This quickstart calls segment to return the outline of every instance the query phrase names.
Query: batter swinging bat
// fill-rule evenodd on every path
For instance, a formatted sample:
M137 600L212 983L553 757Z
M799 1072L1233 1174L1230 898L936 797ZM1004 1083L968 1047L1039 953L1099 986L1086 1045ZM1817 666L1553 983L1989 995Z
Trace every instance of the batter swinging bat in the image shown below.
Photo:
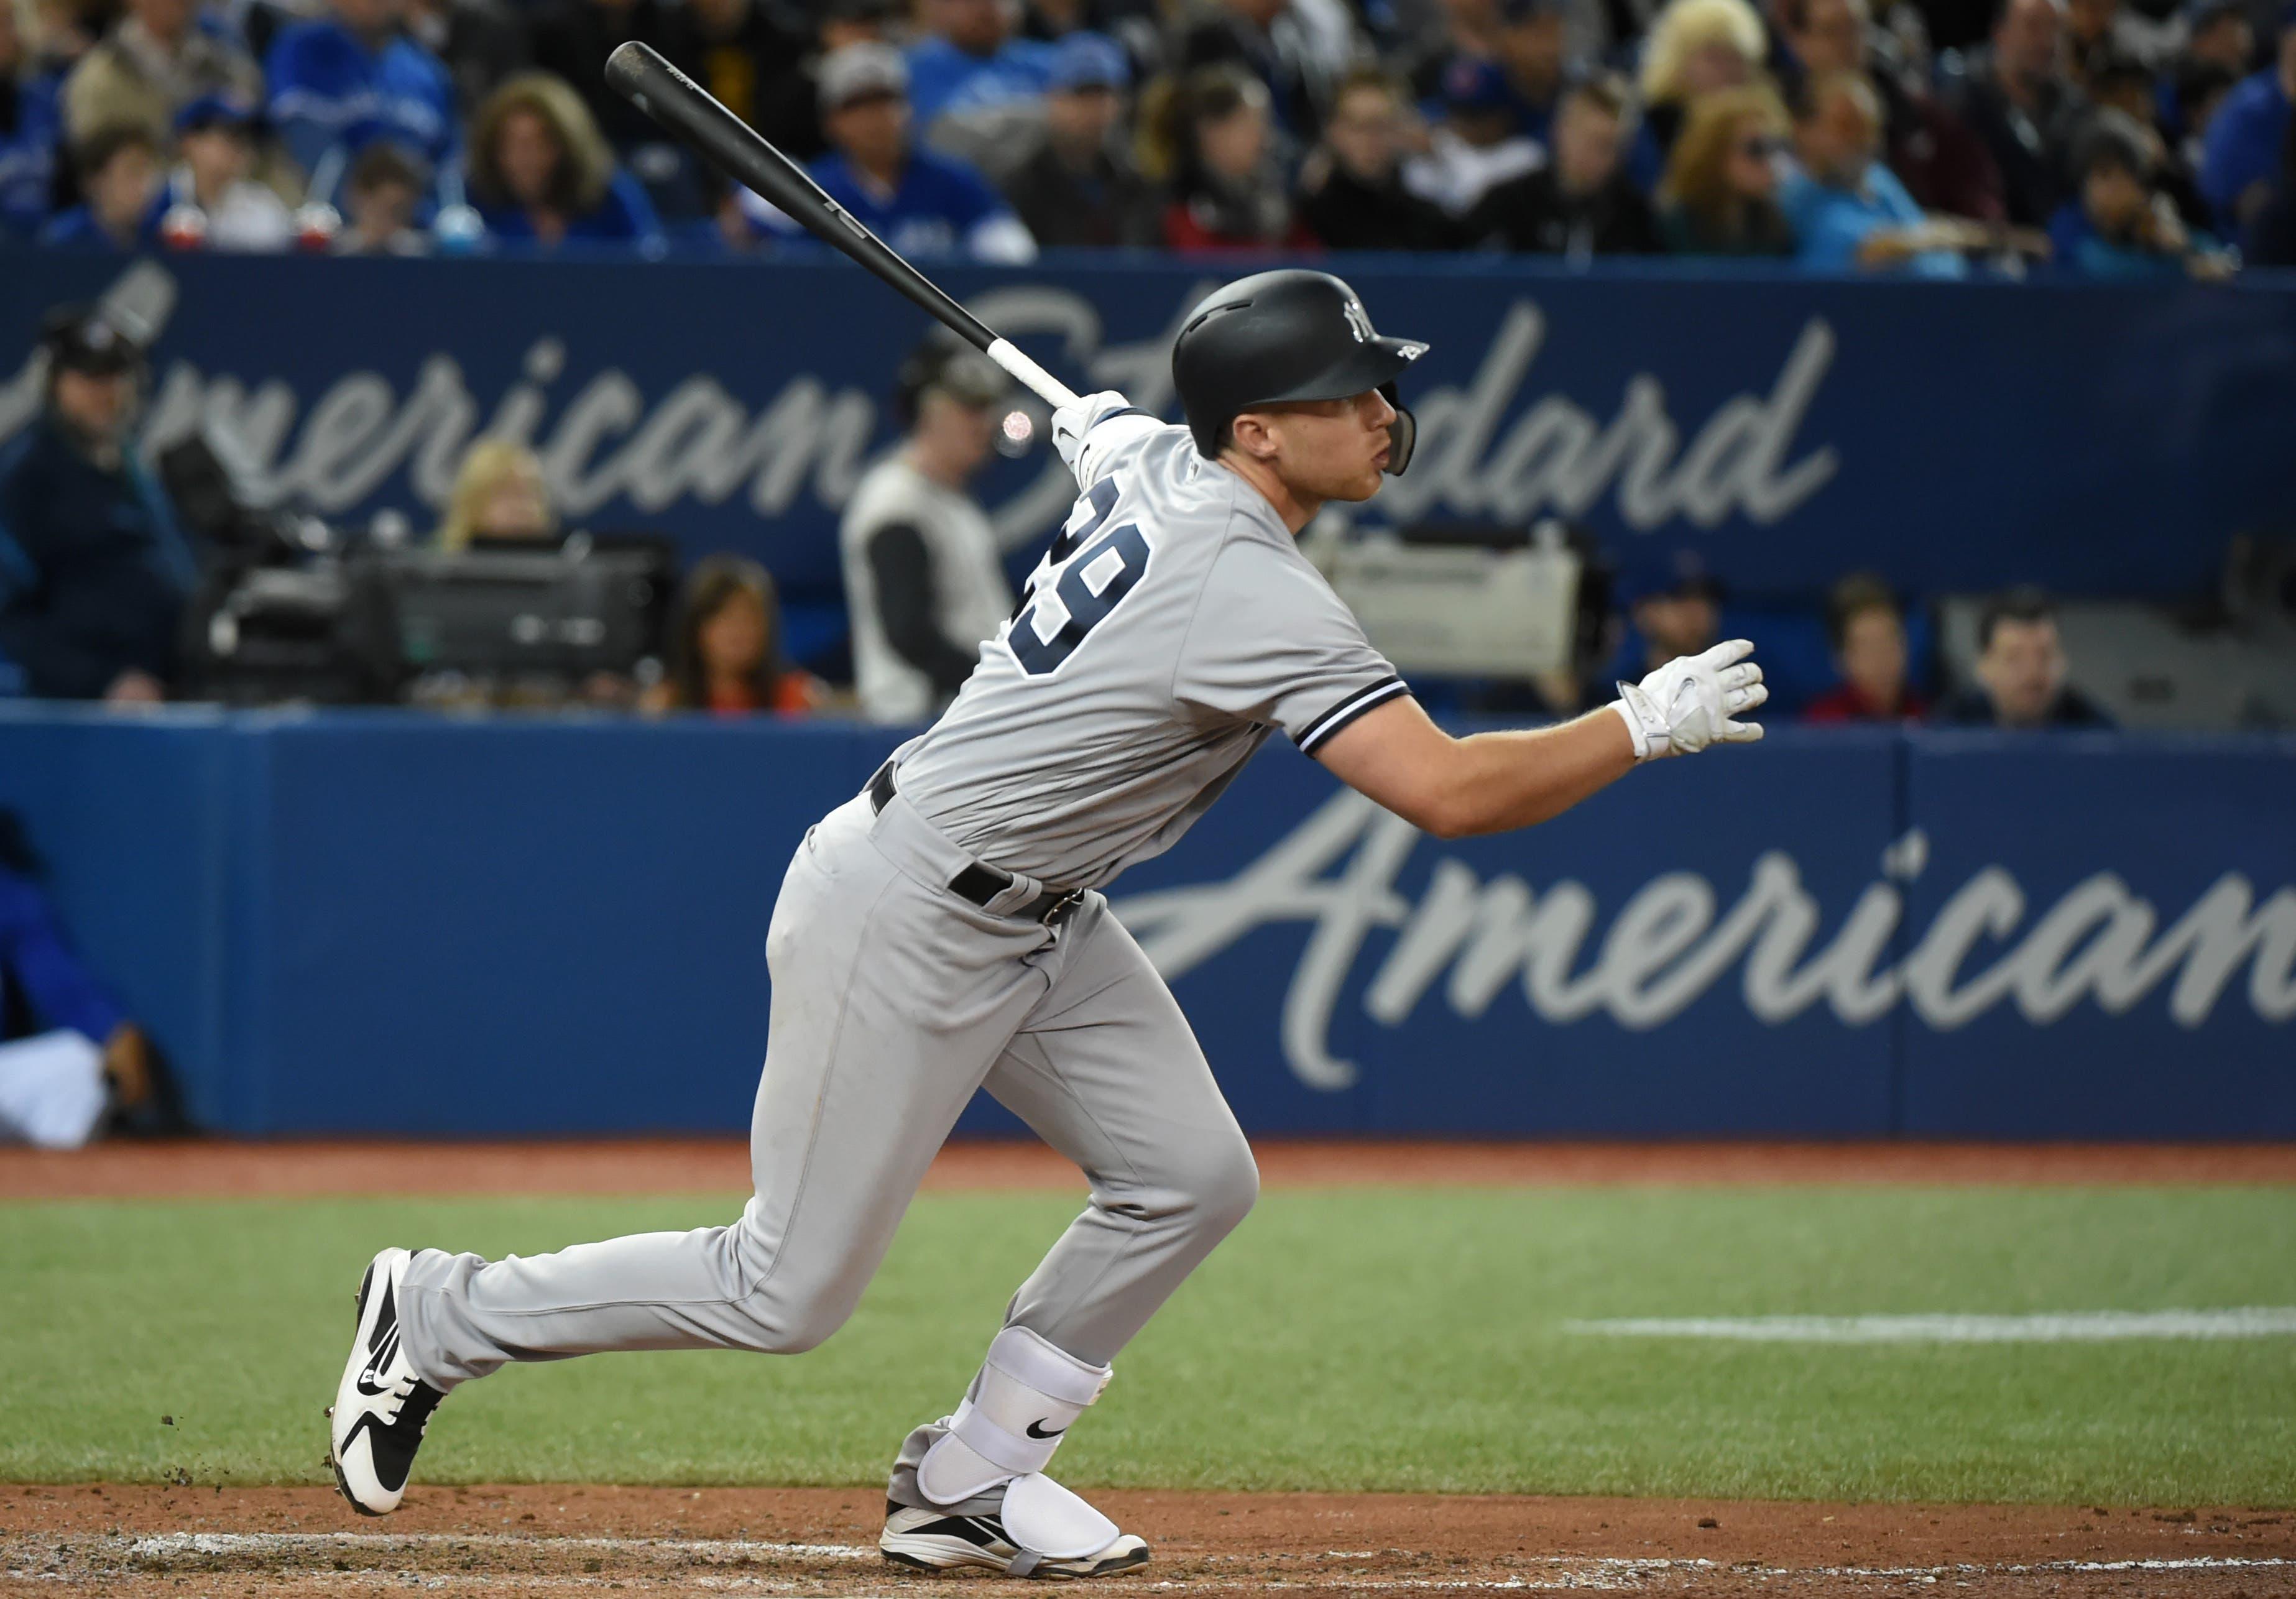
M828 196L798 165L650 46L630 40L613 51L603 70L608 85L654 120L699 150L726 174L744 184L816 235L843 252L973 345L1037 395L1055 407L1078 404L1078 395L934 284Z

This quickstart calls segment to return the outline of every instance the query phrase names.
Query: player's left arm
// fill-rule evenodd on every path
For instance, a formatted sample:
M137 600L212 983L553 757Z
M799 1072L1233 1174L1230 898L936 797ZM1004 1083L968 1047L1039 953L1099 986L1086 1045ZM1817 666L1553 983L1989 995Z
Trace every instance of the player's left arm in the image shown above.
M1315 748L1314 754L1340 779L1429 833L1451 838L1512 830L1546 821L1609 785L1643 760L1701 750L1714 743L1753 742L1762 735L1760 725L1735 719L1767 699L1759 668L1746 658L1753 646L1741 639L1668 663L1636 685L1621 684L1618 701L1555 727L1452 736L1435 725L1414 699L1399 696L1362 715Z
M1089 489L1125 446L1162 428L1161 420L1134 406L1117 391L1101 391L1083 397L1076 406L1057 408L1050 420L1054 450L1076 475L1080 488Z

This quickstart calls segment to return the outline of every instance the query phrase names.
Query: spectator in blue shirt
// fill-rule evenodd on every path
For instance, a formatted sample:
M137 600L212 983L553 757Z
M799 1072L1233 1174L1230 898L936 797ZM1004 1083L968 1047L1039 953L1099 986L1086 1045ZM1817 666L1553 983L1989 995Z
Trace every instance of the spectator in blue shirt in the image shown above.
M2244 241L2248 226L2268 199L2296 96L2296 0L2291 0L2281 14L2275 63L2245 80L2228 96L2208 127L2200 176L2201 187L2228 236Z
M1014 9L1004 0L924 0L923 15L928 33L907 51L910 105L918 127L929 130L944 113L964 116L1017 102L1032 102L1042 97L1050 82L1054 47L1044 42L1011 37Z
M2061 208L2049 230L2054 264L2062 270L2085 276L2123 278L2228 275L2230 263L2204 234L2196 239L2188 232L2169 198L2156 189L2153 148L2145 128L2118 111L2100 111L2076 148L2075 168L2078 198Z
M499 241L549 250L569 242L635 244L658 252L662 243L660 224L642 185L617 167L602 133L572 87L550 73L532 72L512 78L488 96L473 120L470 152L470 193L490 235Z
M438 170L446 165L458 144L452 82L445 68L429 51L399 31L403 0L332 0L332 17L288 29L275 42L266 62L269 119L291 155L309 174L357 128L389 137L421 153Z
M73 157L85 201L53 217L39 232L37 242L45 247L130 253L152 242L158 221L152 206L159 191L160 171L158 144L142 125L130 123L98 130L79 146Z
M1036 242L1008 205L974 168L912 146L906 66L898 52L884 45L857 42L832 52L821 64L819 91L824 129L833 151L808 168L813 179L834 200L895 250L906 255L967 257L978 260L1021 262L1035 258ZM749 222L775 239L794 242L809 236L781 211L745 191L741 198Z
M37 231L48 212L61 128L57 78L27 71L27 56L12 5L0 4L0 239L28 238Z
M1797 112L1794 138L1800 165L1782 184L1779 202L1798 242L1797 261L1808 268L1833 272L1905 269L1921 277L1962 277L1967 267L1956 250L1983 245L1990 231L1962 219L1928 217L1881 160L1882 114L1878 95L1861 72L1836 72L1812 77Z

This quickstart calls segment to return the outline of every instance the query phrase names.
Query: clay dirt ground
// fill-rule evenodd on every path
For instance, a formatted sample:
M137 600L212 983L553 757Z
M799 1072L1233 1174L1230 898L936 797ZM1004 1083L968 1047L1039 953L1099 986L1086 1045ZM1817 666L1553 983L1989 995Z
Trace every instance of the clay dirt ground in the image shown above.
M1156 1557L1146 1570L1110 1580L1119 1593L1591 1591L1659 1595L1950 1593L1990 1595L2296 1595L2296 1512L2254 1507L1841 1505L1627 1499L1133 1492L1096 1496L1121 1523L1151 1538ZM988 1599L1025 1591L1019 1581L904 1574L874 1555L881 1502L872 1490L525 1486L418 1488L395 1518L363 1521L324 1488L223 1488L196 1483L0 1486L0 1596L86 1591L136 1598L425 1592L548 1599L606 1593L907 1595L953 1591ZM2296 1182L2296 1150L2283 1146L1432 1146L1356 1144L1280 1145L1261 1152L1270 1185L1360 1183L2113 1182ZM0 1198L374 1193L657 1192L742 1186L747 1162L731 1140L398 1148L374 1144L119 1146L75 1156L0 1155ZM977 1144L952 1149L931 1183L943 1188L1075 1186L1074 1170L1033 1149Z

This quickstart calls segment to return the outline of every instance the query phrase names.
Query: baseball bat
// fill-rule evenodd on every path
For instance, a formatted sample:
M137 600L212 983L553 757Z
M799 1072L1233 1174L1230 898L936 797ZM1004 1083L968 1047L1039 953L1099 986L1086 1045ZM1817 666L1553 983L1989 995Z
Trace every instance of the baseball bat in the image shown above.
M1054 406L1076 405L1078 396L942 291L825 193L800 167L651 47L631 40L613 51L603 70L607 84L650 118L701 152L718 168L863 266L978 348L1016 380Z

